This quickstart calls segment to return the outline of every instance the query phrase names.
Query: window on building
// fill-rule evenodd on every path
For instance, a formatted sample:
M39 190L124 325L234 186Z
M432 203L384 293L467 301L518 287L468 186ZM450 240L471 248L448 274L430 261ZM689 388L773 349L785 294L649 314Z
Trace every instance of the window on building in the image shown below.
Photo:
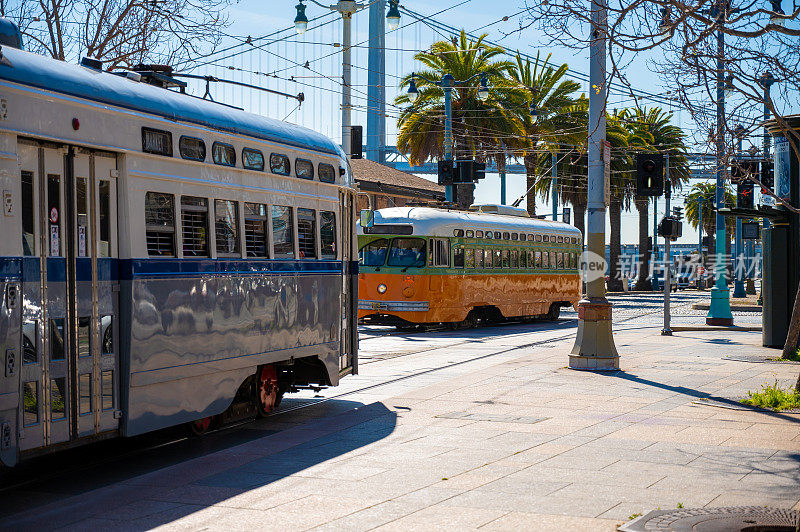
M462 246L455 246L453 252L453 268L464 268L465 264L464 247Z
M432 249L431 258L431 265L439 267L449 267L450 262L449 239L436 238L430 240Z
M147 252L149 256L175 256L174 198L172 194L153 192L147 192L145 198L145 216Z
M286 155L273 153L270 156L270 169L272 173L286 176L290 175L290 160Z
M316 214L313 209L297 208L298 244L298 248L299 258L304 259L311 259L316 258Z
M320 229L321 251L321 258L326 259L336 259L337 255L336 246L336 217L334 212L328 211L320 211Z
M322 182L331 183L335 183L336 172L333 166L329 164L323 163L318 164L319 180Z
M218 256L240 256L239 246L238 213L238 206L237 202L226 200L215 200L215 225L216 249Z
M233 167L236 165L236 152L233 146L228 144L217 142L212 143L212 157L215 164Z
M313 179L314 175L314 166L312 162L308 160L302 159L295 159L295 175L300 178L307 179Z
M172 157L172 132L143 127L142 130L142 148L143 152Z
M206 149L205 142L199 138L185 136L181 136L179 140L179 150L182 158L190 160L200 161L204 161L206 156Z
M271 211L272 227L273 249L273 257L289 258L294 257L294 228L292 207L273 205Z
M185 257L208 257L208 199L189 196L181 196L181 213L182 229L183 251Z
M244 168L259 171L264 171L264 156L262 152L258 150L249 148L244 148L242 151L242 163Z
M267 238L268 233L267 218L267 206L262 204L250 203L244 203L245 245L246 257L261 258L267 257Z

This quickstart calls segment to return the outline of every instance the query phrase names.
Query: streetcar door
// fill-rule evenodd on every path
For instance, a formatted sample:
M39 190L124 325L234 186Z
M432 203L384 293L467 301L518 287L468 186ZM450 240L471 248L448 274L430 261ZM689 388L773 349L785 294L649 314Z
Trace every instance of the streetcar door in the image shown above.
M342 319L341 344L339 370L341 375L355 372L355 346L353 340L356 324L354 320L355 311L354 306L354 289L353 280L357 278L350 272L353 266L352 257L352 250L355 226L355 217L352 194L340 191L340 201L341 211L340 215L341 239L342 281L341 313Z
M71 270L68 275L73 285L74 301L70 301L71 317L69 324L74 353L71 357L73 368L73 408L75 437L79 438L118 429L118 359L117 354L118 320L117 227L117 162L115 154L74 148L71 153L73 171L69 177L72 182L70 241L68 245Z
M70 426L69 393L71 381L68 362L66 257L64 248L65 164L66 149L52 144L20 141L18 147L22 208L23 287L22 292L22 364L20 371L19 450L32 449L69 440L71 435Z

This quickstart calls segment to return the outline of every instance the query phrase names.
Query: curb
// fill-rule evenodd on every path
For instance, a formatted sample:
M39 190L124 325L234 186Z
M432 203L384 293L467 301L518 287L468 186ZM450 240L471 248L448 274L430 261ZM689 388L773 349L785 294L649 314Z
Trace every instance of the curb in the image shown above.
M733 305L734 304L730 305L730 311L749 312L763 312L763 307L759 305ZM705 303L696 303L692 305L692 309L697 310L709 310L709 304Z
M674 332L708 331L720 331L724 330L729 331L752 332L757 331L762 331L762 326L674 326L670 328Z

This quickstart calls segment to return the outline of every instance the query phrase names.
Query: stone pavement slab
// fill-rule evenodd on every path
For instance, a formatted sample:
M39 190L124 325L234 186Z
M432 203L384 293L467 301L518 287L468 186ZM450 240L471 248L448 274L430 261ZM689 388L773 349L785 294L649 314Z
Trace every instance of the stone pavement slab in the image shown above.
M439 339L429 350L365 365L362 374L329 392L353 403L352 407L336 408L336 399L307 408L290 424L291 413L278 416L278 422L288 424L280 432L15 516L9 523L20 527L44 526L57 522L72 529L121 528L207 529L366 530L452 529L611 530L634 514L683 506L767 505L800 509L800 415L717 408L704 400L732 401L764 383L776 381L785 386L796 379L797 367L734 361L725 355L774 353L761 348L758 332L727 332L721 344L718 332L694 331L661 338L657 328L630 327L616 333L623 371L604 375L565 369L569 338L542 347L534 342L547 337L548 331L509 334L496 342L466 338L451 345ZM341 393L403 375L403 387L389 386L345 396ZM477 353L498 355L474 360Z

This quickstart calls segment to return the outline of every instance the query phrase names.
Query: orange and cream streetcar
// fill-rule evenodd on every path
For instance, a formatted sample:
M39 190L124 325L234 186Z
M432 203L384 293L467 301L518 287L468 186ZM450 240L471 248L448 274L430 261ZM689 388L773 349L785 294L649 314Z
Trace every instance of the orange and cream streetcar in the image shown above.
M580 298L582 285L577 263L581 252L581 235L579 230L567 224L530 217L524 209L498 205L474 205L467 211L411 206L362 211L358 231L359 259L359 320L363 323L394 325L398 326L444 324L470 327L478 323L512 318L557 320L561 307L574 306Z

